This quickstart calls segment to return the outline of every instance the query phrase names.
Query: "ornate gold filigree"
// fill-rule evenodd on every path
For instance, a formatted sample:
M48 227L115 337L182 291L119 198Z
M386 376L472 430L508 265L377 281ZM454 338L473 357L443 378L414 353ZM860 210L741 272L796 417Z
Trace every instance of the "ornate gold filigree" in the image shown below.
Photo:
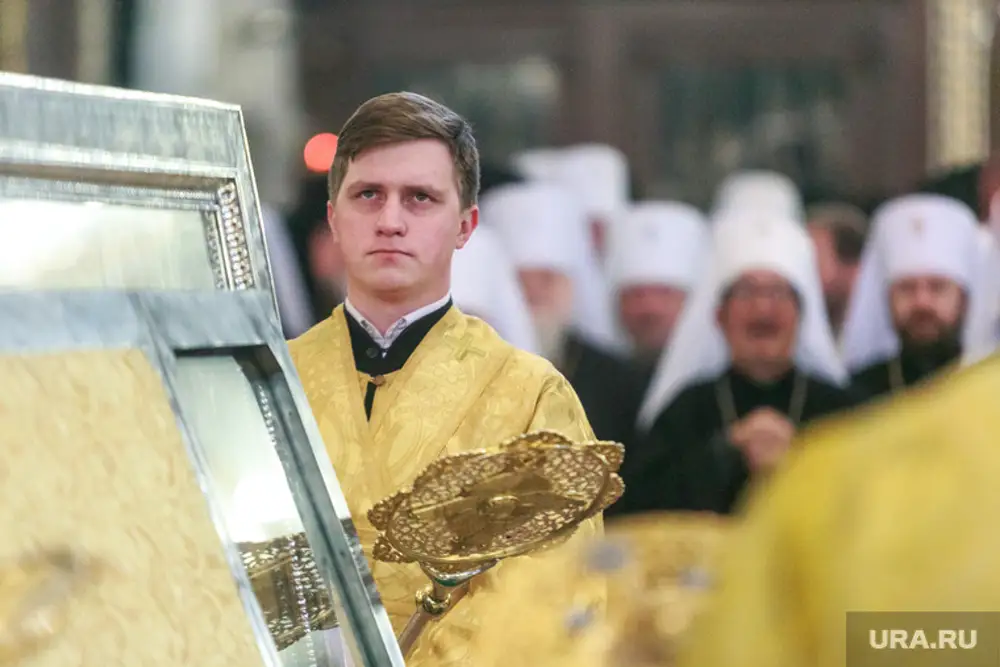
M510 439L494 449L462 453L436 460L417 476L410 489L402 490L376 504L367 516L379 533L373 548L373 558L386 562L419 563L433 584L418 595L418 609L400 637L401 648L407 653L428 621L445 614L466 591L470 580L494 566L498 561L561 544L572 535L580 523L602 511L620 497L625 487L617 473L625 455L623 445L610 442L575 443L554 431L538 431Z
M555 432L541 431L513 438L491 451L470 452L437 460L416 478L411 489L401 491L377 504L367 515L373 526L381 532L373 550L375 559L390 562L416 562L436 566L469 565L515 556L540 548L553 540L568 537L580 522L598 513L619 498L624 487L617 472L625 453L621 444L605 442L575 444Z

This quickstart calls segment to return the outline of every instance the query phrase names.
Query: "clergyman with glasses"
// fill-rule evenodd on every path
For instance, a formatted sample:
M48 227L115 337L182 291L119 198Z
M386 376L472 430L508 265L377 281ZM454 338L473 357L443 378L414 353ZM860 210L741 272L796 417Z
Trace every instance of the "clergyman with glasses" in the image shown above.
M627 489L614 514L661 510L706 511L727 515L736 508L749 481L772 471L784 459L798 430L810 421L857 404L839 357L824 306L814 252L801 223L772 216L731 219L714 228L710 275L700 284L681 316L672 344L661 359L640 413L640 428L646 433L623 470Z

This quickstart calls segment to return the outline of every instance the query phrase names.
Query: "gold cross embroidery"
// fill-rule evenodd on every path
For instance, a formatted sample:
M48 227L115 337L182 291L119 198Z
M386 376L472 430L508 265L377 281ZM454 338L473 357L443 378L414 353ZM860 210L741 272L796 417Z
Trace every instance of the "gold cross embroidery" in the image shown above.
M463 360L470 354L483 358L487 356L484 351L473 346L473 340L472 336L468 334L464 334L461 339L457 344L457 349L456 354L459 361Z

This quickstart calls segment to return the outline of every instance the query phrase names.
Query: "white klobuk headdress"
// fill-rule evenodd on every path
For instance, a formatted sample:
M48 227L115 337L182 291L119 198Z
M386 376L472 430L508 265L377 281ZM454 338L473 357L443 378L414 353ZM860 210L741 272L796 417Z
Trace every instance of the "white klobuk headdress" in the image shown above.
M968 326L982 306L979 284L982 278L983 253L978 228L978 221L972 210L958 200L936 194L911 194L889 201L876 210L841 334L841 348L846 368L854 372L899 354L900 342L892 322L888 290L894 281L911 276L928 275L944 276L961 284L968 294L968 315L962 342L967 342Z
M637 285L663 285L689 290L695 286L703 271L710 237L707 223L703 215L693 207L679 202L649 201L634 205L617 219L609 231L607 270L614 291Z
M630 199L630 179L627 159L621 151L609 145L597 144L581 144L564 149L559 156L555 171L555 180L570 190L582 205L588 217L600 219L610 225L627 207Z
M484 319L495 328L502 338L516 347L537 354L539 349L529 310L517 279L516 271L496 230L481 225L472 235L466 245L455 253L452 263L451 290L454 303L461 310Z
M717 189L712 215L713 221L734 216L739 217L747 214L756 215L769 215L797 221L804 222L804 210L801 194L793 181L788 177L777 172L760 170L736 172L727 177Z
M745 272L756 270L772 271L782 276L794 287L801 299L801 315L794 357L796 366L801 371L834 384L844 384L847 376L838 356L824 305L813 247L804 227L793 219L749 215L741 219L731 217L724 223L713 228L711 256L707 274L689 298L670 344L664 351L640 411L639 427L647 431L679 393L691 385L722 373L730 363L729 350L716 318L717 308L726 289Z
M610 347L617 347L614 320L609 291L587 233L586 214L570 192L555 184L535 182L506 185L493 189L482 198L480 208L483 225L497 230L515 268L542 268L557 271L569 276L574 284L575 329L594 344Z

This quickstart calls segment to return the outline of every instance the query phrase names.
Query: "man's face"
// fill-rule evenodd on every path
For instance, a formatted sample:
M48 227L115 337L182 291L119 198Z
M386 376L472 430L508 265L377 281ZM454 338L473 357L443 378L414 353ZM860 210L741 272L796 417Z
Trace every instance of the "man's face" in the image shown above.
M904 344L926 346L956 339L964 317L965 305L964 291L958 283L942 276L926 275L905 278L895 281L890 288L890 304L893 323Z
M536 268L525 268L518 271L519 281L536 326L547 330L551 329L560 330L569 325L573 310L573 284L571 278L564 273L550 269Z
M857 265L843 263L837 253L834 236L830 229L815 225L808 228L816 252L818 269L825 299L829 310L841 310L845 308L849 299L857 273Z
M766 271L748 271L741 275L726 292L717 313L718 323L726 339L734 365L742 362L763 363L784 363L792 361L797 337L800 309L797 295L790 283L774 272Z
M478 208L462 209L452 156L444 143L434 140L417 140L368 149L350 162L335 202L328 203L328 218L334 239L338 243L346 272L349 291L359 291L383 301L401 302L435 298L448 289L452 255L455 249L463 247L477 225Z
M638 351L642 354L654 354L659 352L668 342L685 301L686 293L683 289L671 286L650 284L625 287L619 291L619 316L623 325Z

